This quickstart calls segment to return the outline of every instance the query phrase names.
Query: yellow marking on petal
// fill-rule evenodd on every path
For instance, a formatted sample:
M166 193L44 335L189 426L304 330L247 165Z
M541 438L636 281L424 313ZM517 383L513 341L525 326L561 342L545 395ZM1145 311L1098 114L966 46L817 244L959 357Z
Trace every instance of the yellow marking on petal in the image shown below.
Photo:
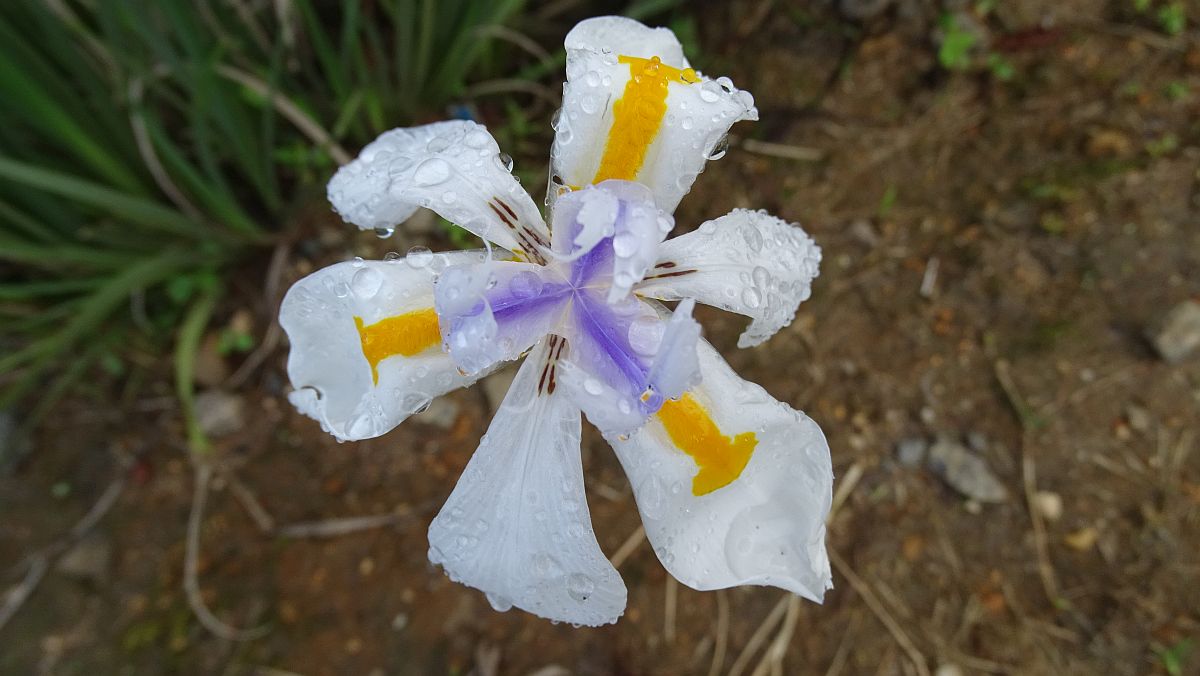
M355 316L353 318L360 337L363 354L371 367L374 384L378 384L378 375L377 366L383 360L393 356L413 356L439 344L441 337L437 314L433 308L414 311L383 319L370 325L365 325L361 317Z
M646 153L658 132L667 109L668 82L694 84L700 80L691 68L681 70L663 64L658 56L647 59L619 55L618 62L629 64L631 75L620 98L613 105L613 123L609 132L599 168L591 183L597 183L610 179L634 180L643 165Z
M738 478L746 466L757 444L755 432L745 432L732 437L723 435L704 407L690 394L685 394L678 400L665 402L657 414L672 442L679 449L693 458L700 469L693 479L692 493L697 496L708 494L731 483Z

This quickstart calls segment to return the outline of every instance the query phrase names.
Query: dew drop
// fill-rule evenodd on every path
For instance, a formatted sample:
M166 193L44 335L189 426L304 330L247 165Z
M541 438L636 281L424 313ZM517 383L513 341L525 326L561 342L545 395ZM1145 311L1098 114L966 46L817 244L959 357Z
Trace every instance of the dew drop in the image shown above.
M377 269L364 267L356 272L352 278L351 283L351 289L358 298L368 299L375 297L378 293L383 283L383 276Z
M742 293L742 300L745 305L751 309L758 308L761 303L761 293L752 287L746 287Z
M728 149L728 137L726 136L720 139L709 152L706 159L713 160L718 160L724 157Z
M665 495L664 487L658 477L653 475L648 477L640 484L637 493L637 505L645 518L653 520L661 518Z
M543 283L540 277L532 271L527 270L518 273L509 281L509 289L512 294L519 298L531 298L539 295L542 291L543 287Z
M487 600L493 609L498 612L506 612L513 607L511 600L501 595L488 592L486 595Z
M720 98L720 87L712 81L706 81L700 86L699 96L704 102L711 103L717 102Z
M512 157L506 153L502 152L496 157L505 170L511 172L514 166L514 162Z
M600 395L603 391L602 384L597 380L593 378L587 378L583 385L584 391L593 396Z
M570 597L578 602L584 602L595 592L595 582L588 576L582 573L572 573L567 580L567 590Z
M755 225L745 224L742 228L742 235L748 247L755 253L761 252L763 245L763 238L761 233Z
M654 356L657 352L662 340L665 330L665 323L652 316L642 316L631 322L628 331L628 340L633 350L643 356Z
M589 115L594 114L598 108L599 102L598 97L593 94L585 94L580 100L580 107L583 112Z
M425 268L429 265L433 258L434 254L425 246L418 245L410 248L405 259L410 266L417 269Z
M627 258L636 253L638 246L637 236L630 232L622 232L614 237L612 244L614 253L619 257L623 258Z
M395 227L380 227L378 228L374 228L374 232L377 237L381 239L386 239L391 237L395 232Z
M448 162L440 158L429 158L423 162L416 168L413 179L416 184L423 186L430 186L439 184L447 180L450 176L451 172L451 168Z
M771 280L771 275L764 266L756 266L752 272L752 278L755 285L765 289L769 287Z
M472 148L481 149L487 146L491 140L490 136L487 132L480 130L476 130L468 134L464 141L465 144Z

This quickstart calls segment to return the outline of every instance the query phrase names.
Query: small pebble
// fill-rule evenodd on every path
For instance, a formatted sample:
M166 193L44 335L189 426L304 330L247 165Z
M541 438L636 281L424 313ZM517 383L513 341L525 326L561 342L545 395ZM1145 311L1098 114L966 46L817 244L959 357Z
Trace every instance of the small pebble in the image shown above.
M927 463L930 469L947 483L951 487L966 497L981 503L998 503L1008 500L1008 491L994 474L982 458L972 453L960 443L948 437L942 437L930 448Z
M1063 510L1063 502L1061 496L1055 492L1047 491L1037 491L1033 498L1033 506L1042 517L1048 521L1056 521L1062 516Z
M1079 551L1085 551L1091 549L1095 544L1099 535L1098 531L1092 527L1086 527L1065 536L1064 541L1068 546Z
M1162 358L1169 363L1178 363L1189 357L1200 348L1200 302L1193 300L1187 300L1175 306L1167 315L1150 337L1152 343Z
M905 467L916 467L923 464L928 447L928 443L924 439L918 438L908 438L900 441L896 448L896 454L898 462Z
M1142 407L1135 405L1129 405L1126 409L1126 418L1131 428L1139 432L1145 432L1149 430L1152 422L1149 413Z
M205 435L215 438L227 435L242 428L244 424L244 402L242 397L216 389L212 389L200 393L195 400L195 408L196 422Z

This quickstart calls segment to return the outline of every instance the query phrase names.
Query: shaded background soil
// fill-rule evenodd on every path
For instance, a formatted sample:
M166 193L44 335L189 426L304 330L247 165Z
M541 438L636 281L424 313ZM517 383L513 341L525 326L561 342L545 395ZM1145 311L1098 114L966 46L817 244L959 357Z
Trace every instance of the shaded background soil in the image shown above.
M708 337L739 373L818 420L831 442L839 498L830 529L836 587L821 605L787 607L781 591L755 587L706 594L672 586L648 545L640 543L620 566L631 596L624 619L595 630L557 626L517 611L497 615L478 592L452 583L427 561L425 531L486 428L499 382L457 393L379 440L339 445L287 405L282 343L228 397L233 424L214 442L219 464L202 524L201 594L220 618L238 627L267 626L265 636L238 643L214 637L197 622L183 593L184 541L194 482L164 360L161 395L110 404L69 402L39 436L27 460L0 479L0 569L16 584L26 556L64 535L115 481L123 480L114 508L51 571L0 637L0 673L595 674L772 673L751 640L758 631L779 649L776 674L1085 674L1200 673L1200 655L1187 655L1200 633L1200 358L1166 363L1147 340L1172 307L1200 296L1200 55L1196 29L1171 38L1117 1L1000 2L988 13L965 3L945 3L979 38L969 66L952 73L938 62L939 8L920 0L846 3L735 2L696 5L697 65L755 93L762 122L735 128L730 152L702 175L676 215L680 233L736 207L761 208L802 223L825 250L822 274L794 324L758 349L735 349L744 319L706 308L697 312ZM294 241L243 274L240 303L227 311L267 340L279 290L319 266L355 255L374 258L419 243L448 248L444 233L411 228L386 241L351 233L321 206L296 224ZM640 525L629 486L605 442L589 428L583 439L589 502L601 546L611 556ZM379 527L329 537L264 532L245 505L258 503L277 526L383 514ZM518 166L540 176L548 135L517 148ZM969 497L993 477L1004 490L997 503ZM988 54L1000 54L1014 71L1009 80L988 65ZM938 461L928 462L927 445L940 437Z

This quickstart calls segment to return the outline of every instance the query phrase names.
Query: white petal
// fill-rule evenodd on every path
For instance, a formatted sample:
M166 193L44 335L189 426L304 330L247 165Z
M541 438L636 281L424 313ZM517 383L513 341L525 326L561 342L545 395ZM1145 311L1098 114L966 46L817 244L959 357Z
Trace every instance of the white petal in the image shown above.
M328 196L338 214L361 229L386 229L395 227L420 207L430 208L451 222L505 248L539 261L540 249L549 243L548 232L535 204L509 170L493 137L479 123L457 120L388 131L364 148L357 159L341 168L328 184Z
M612 623L624 612L627 591L619 575L597 545L585 499L580 453L580 413L561 392L549 393L543 374L560 341L553 337L535 348L520 369L497 414L455 488L429 529L430 561L442 565L451 579L485 592L497 611L514 606L548 619L590 626Z
M635 289L639 295L666 300L675 300L690 297L700 302L749 316L753 321L739 339L739 348L758 345L791 322L799 304L811 295L811 284L818 274L822 251L800 227L760 211L739 209L701 225L698 230L666 241L659 247L659 263Z
M666 28L650 28L633 19L617 16L604 16L587 19L578 23L565 37L564 44L567 51L584 50L645 58L660 57L664 63L681 69L689 67L680 43L672 31Z
M737 90L727 78L709 79L690 70L677 41L668 29L651 29L631 19L605 17L582 22L567 36L567 81L564 87L562 108L555 121L556 134L552 154L552 178L549 197L552 202L564 191L612 178L637 181L652 188L657 206L671 214L711 156L717 157L727 129L737 121L758 119L751 94ZM660 88L641 88L630 85L635 71L643 75L643 59L661 59L660 75L666 77L666 97L661 99ZM634 160L604 163L606 152L617 147L637 148ZM626 109L633 114L619 113L618 102L639 103ZM665 112L659 117L654 108L665 103ZM639 123L613 125L618 118ZM622 57L634 57L634 63L621 63Z
M382 435L445 392L471 384L478 376L464 377L438 343L412 356L395 355L378 361L376 383L355 318L359 318L366 327L385 319L434 308L433 285L435 273L449 264L483 260L480 252L426 253L395 261L360 261L337 263L297 281L286 294L280 309L280 322L291 342L287 371L295 391L288 397L301 412L317 420L327 432L341 440L358 440Z
M689 392L725 436L723 443L746 447L745 433L754 433L752 451L743 469L728 484L700 495L694 494L698 465L693 456L676 446L660 414L627 439L608 437L629 477L649 539L663 565L679 580L694 589L709 590L747 584L777 586L819 602L832 583L825 546L825 519L831 504L832 472L828 446L819 427L809 417L773 399L762 388L739 378L706 342L698 350L703 383Z

